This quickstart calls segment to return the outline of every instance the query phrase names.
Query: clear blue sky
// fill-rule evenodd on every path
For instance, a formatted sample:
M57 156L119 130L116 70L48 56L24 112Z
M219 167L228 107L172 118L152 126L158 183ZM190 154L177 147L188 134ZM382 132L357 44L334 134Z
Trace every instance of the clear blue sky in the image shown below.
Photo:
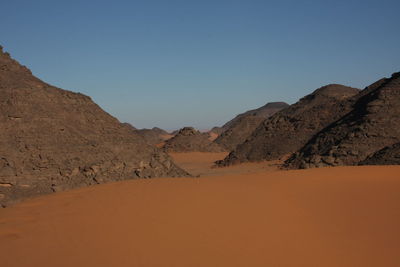
M231 1L208 0L120 1L44 1L36 0L22 1L0 1L0 44L18 60L32 70L34 74L47 82L62 88L87 94L103 108L123 122L129 122L139 128L157 126L168 129L190 126L205 128L223 124L236 114L272 101L285 101L291 103L321 86L331 83L338 83L361 88L384 76L400 70L400 1L341 1L257 1L253 0Z

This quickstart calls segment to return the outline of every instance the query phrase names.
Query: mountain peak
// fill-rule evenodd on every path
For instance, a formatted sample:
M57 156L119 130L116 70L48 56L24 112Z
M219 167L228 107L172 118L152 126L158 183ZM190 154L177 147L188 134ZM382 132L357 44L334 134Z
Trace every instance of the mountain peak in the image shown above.
M361 91L359 89L346 86L339 84L329 84L319 88L312 93L311 96L321 96L330 97L338 99L343 99L354 96L355 95Z

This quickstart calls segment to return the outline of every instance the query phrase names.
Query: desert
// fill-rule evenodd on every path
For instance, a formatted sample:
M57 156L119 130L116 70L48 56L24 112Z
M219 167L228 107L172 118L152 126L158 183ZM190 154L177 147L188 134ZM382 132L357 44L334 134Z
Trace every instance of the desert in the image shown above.
M40 197L0 210L0 249L4 266L238 266L399 266L399 234L400 213L398 207L400 182L398 174L400 170L399 166L328 167L315 169L288 171L278 171L273 168L264 169L260 166L246 170L245 166L227 173L211 173L198 178L170 178L123 181L83 188ZM194 163L191 168L205 171L206 158L212 159L221 158L221 154L189 154L184 157ZM176 155L178 165L183 157Z
M6 266L297 266L399 266L399 257L400 185L398 144L400 136L395 126L399 116L399 74L395 74L362 90L336 85L322 87L293 105L278 104L263 117L255 115L253 110L237 115L221 134L217 131L201 132L192 127L185 127L172 133L158 128L140 130L129 124L120 122L105 112L88 97L51 86L35 77L29 70L10 57L8 53L1 51L0 61L3 65L0 76L2 94L2 165L0 175L0 202L4 208L0 210L0 248L2 263ZM329 153L330 161L323 157L324 146L331 146L333 138L344 141L348 146L335 146L335 150L351 148L351 153ZM246 124L256 119L250 131ZM250 148L248 155L241 152L246 147ZM379 133L371 125L379 125ZM317 158L325 164L315 164Z
M11 267L214 267L399 267L400 263L400 69L399 1L363 1L160 1L51 1L7 1L1 3L0 76L0 267Z

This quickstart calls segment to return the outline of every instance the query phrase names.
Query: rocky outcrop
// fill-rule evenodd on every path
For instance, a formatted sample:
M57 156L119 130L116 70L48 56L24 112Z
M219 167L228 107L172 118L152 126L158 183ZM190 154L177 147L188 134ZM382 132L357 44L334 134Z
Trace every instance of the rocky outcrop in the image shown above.
M164 146L164 150L167 152L222 152L225 150L217 144L210 141L208 133L202 133L198 131L191 127L184 127L173 137L171 139L167 140Z
M396 151L396 146L391 149L385 150L385 147L390 146L396 143L400 142L400 73L394 73L390 79L383 79L368 87L354 98L355 102L350 112L334 123L321 131L313 138L297 153L290 158L286 164L289 168L302 168L345 165L356 165L362 162L364 164L375 161L384 154ZM380 150L383 150L369 159L366 158Z
M304 97L294 104L276 113L262 122L254 132L248 137L246 141L236 147L224 160L217 162L218 166L225 166L250 161L275 160L297 151L303 146L316 134L323 129L349 112L352 107L352 103L351 98L359 93L358 89L336 84L331 84L318 89L311 94Z
M225 130L216 138L215 142L219 144L227 150L231 151L235 149L237 145L243 143L258 126L267 118L271 116L277 112L283 109L288 107L289 105L283 102L271 102L273 103L268 103L260 108L248 111L237 116L232 120L227 123L221 128Z
M0 205L6 205L22 199L43 194L84 186L112 181L136 178L144 178L166 176L184 176L189 175L174 164L169 156L156 148L146 144L142 137L105 112L87 96L53 87L34 77L28 69L12 59L10 55L0 50L0 185Z
M359 163L359 165L400 165L400 143L396 143L396 144L386 147L371 155L364 160Z
M134 126L129 123L122 123L122 125L126 128L131 131L136 131L137 130Z

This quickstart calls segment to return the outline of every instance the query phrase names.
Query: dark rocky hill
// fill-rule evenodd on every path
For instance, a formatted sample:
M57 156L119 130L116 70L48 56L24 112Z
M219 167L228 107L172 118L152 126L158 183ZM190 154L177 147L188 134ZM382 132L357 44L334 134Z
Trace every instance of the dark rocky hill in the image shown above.
M209 133L202 133L198 131L191 127L184 127L173 137L171 139L167 140L164 146L164 150L167 152L222 152L225 150L221 146L209 140Z
M258 109L249 110L236 116L236 117L224 124L222 127L225 130L231 127L235 122L241 118L248 116L256 116L260 117L267 118L279 111L289 106L287 103L283 102L270 102L261 107L257 108Z
M383 79L366 88L356 99L351 112L320 132L313 138L297 153L290 158L287 162L287 166L291 168L301 168L346 165L356 165L362 162L371 162L384 154L397 149L396 146L390 150L384 150L367 160L366 159L376 152L394 144L400 142L400 73L394 73L390 79Z
M33 76L29 69L21 65L0 49L0 186L0 205L6 205L21 199L57 191L106 182L135 178L143 178L165 176L184 176L189 175L174 164L169 156L156 148L146 144L143 138L104 111L87 96L53 87Z
M297 151L303 146L316 134L324 128L340 118L351 110L352 103L349 99L360 92L358 89L336 84L332 84L320 88L299 100L298 102L276 113L262 122L254 132L248 137L246 141L236 147L224 160L217 162L218 166L224 166L250 161L275 160Z
M238 119L227 129L218 136L214 141L216 143L224 147L227 151L231 151L235 149L237 145L243 143L251 134L266 118L251 115L247 115L249 116L241 117Z
M237 145L243 143L256 128L267 118L271 116L277 112L289 106L287 103L281 102L272 102L265 105L257 109L251 110L241 114L237 115L235 118L228 122L222 127L223 131L214 142L216 142L229 151L231 151L236 148Z

